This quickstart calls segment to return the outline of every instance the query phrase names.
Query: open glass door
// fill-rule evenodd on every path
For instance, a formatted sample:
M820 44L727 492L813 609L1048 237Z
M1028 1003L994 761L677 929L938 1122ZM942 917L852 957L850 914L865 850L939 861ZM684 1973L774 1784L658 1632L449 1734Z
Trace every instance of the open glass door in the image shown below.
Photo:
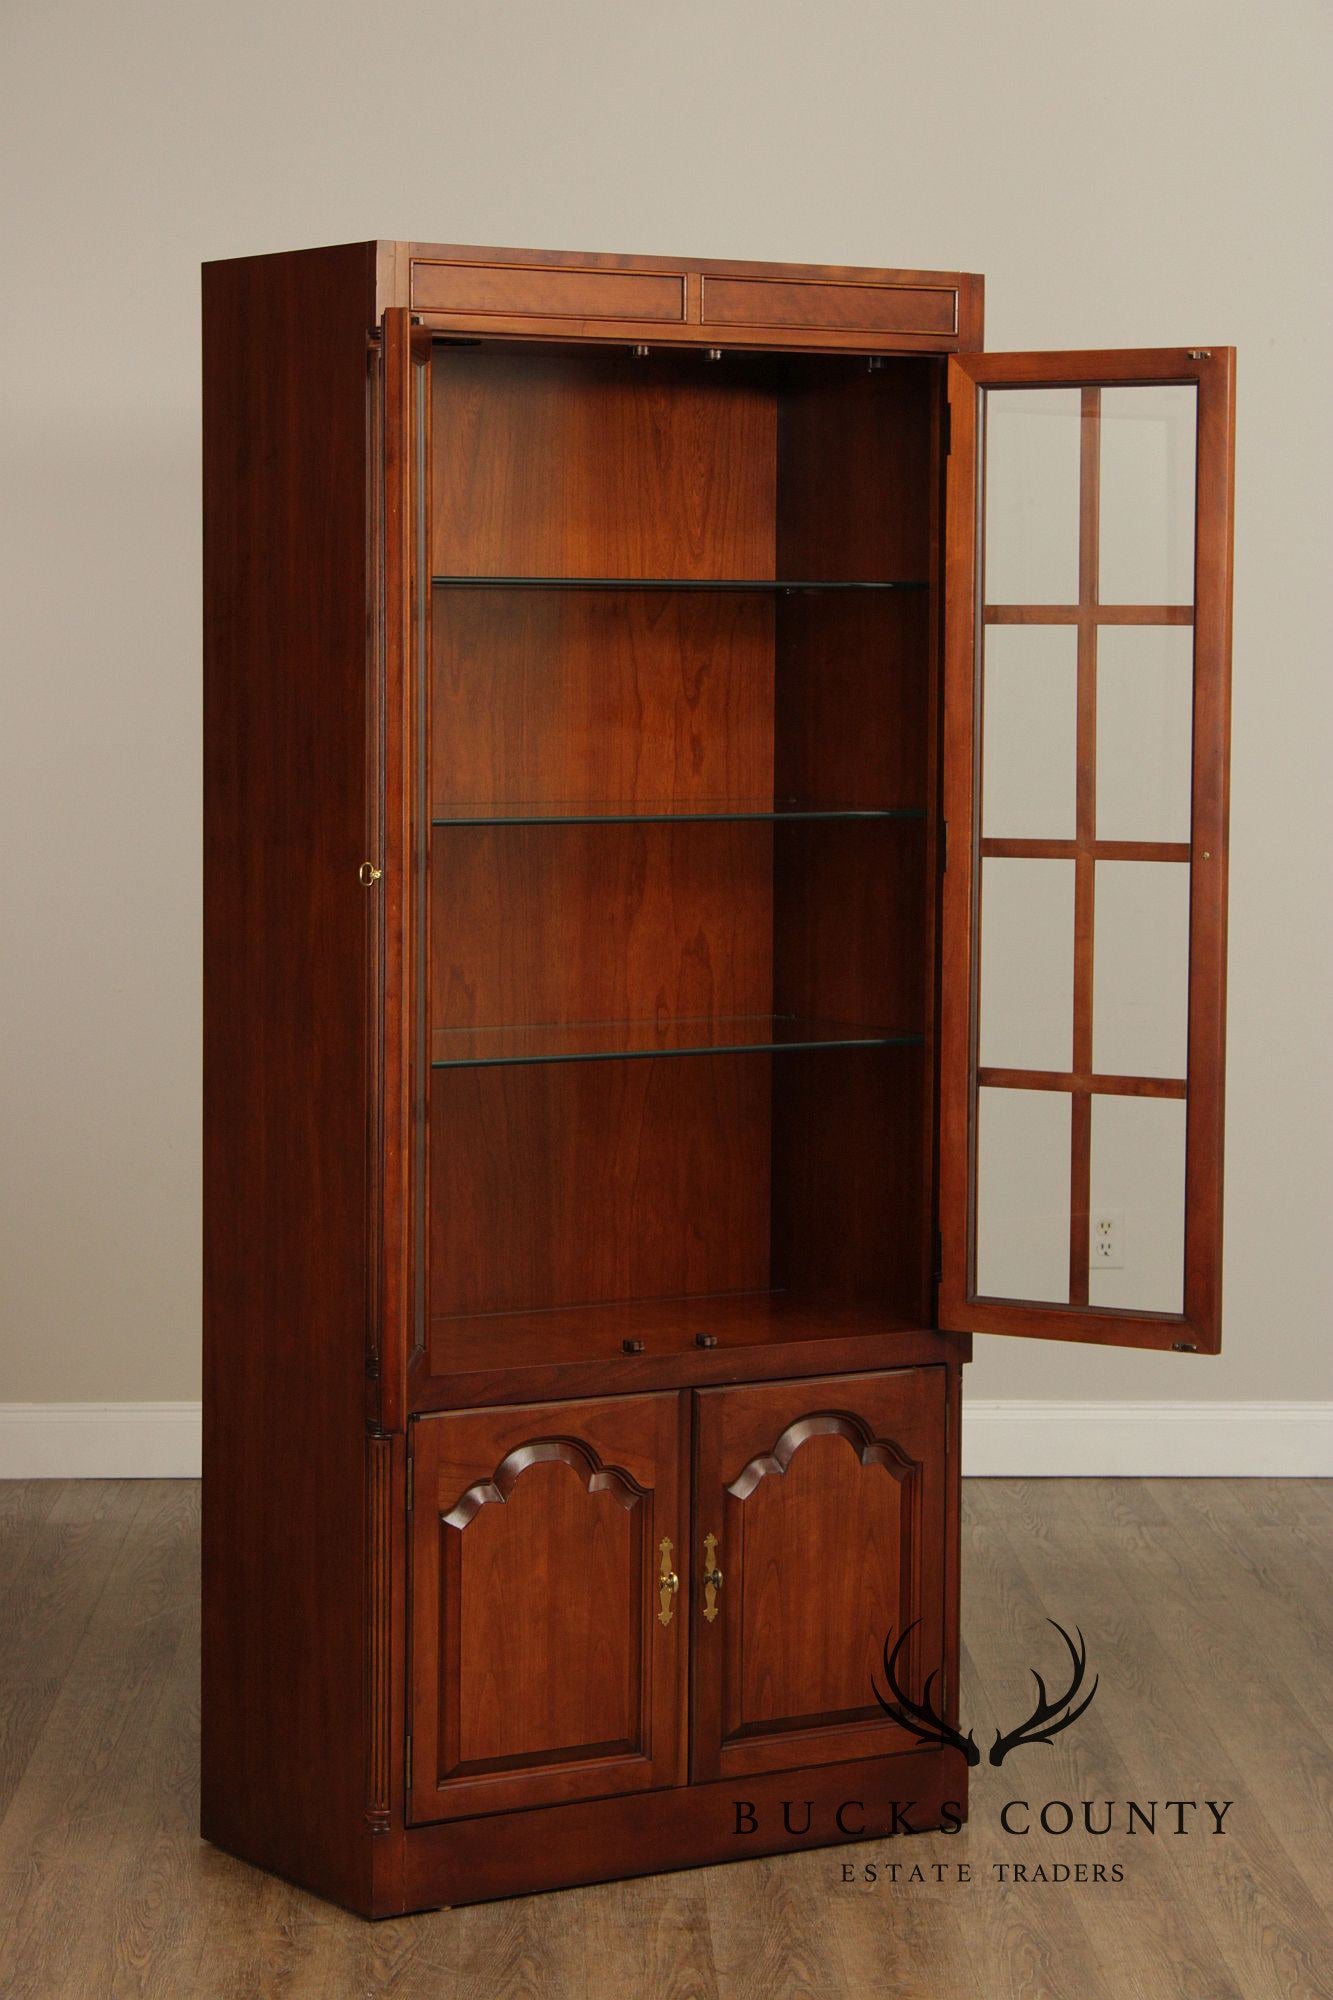
M941 1327L1215 1353L1219 1349L1234 352L1211 350L960 356L950 362L945 711L944 979L941 1054Z

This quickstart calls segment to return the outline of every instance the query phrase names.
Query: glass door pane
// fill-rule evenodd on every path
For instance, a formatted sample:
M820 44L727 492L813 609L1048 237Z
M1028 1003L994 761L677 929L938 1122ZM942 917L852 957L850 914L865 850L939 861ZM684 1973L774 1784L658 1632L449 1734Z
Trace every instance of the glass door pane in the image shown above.
M1231 356L1223 350L1185 354L962 357L952 365L945 790L951 857L945 887L941 1323L955 1327L1194 1348L1216 1347L1229 607Z

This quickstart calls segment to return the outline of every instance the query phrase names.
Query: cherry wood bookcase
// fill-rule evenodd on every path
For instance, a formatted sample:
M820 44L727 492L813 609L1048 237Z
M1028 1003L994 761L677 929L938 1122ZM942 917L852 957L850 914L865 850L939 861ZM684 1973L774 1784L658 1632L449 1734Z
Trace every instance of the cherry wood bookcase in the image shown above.
M374 243L207 265L204 272L206 866L203 1829L210 1840L371 1917L889 1832L896 1800L924 1827L967 1799L962 1759L909 1735L875 1700L885 1645L911 1629L899 1671L956 1713L960 1374L976 1332L1216 1352L1218 1346L1233 356L1226 350L984 355L979 277Z

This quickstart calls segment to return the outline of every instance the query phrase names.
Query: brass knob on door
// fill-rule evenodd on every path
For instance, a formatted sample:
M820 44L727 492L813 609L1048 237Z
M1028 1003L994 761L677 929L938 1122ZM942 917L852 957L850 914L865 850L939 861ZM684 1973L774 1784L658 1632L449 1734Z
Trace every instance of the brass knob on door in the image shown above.
M659 1546L660 1558L660 1569L658 1586L660 1607L659 1618L664 1627L670 1625L676 1593L679 1589L679 1578L672 1566L672 1541L664 1536Z
M718 1617L717 1596L723 1584L723 1575L716 1563L719 1546L717 1537L710 1533L704 1537L704 1568L702 1574L704 1589L703 1619L710 1624Z

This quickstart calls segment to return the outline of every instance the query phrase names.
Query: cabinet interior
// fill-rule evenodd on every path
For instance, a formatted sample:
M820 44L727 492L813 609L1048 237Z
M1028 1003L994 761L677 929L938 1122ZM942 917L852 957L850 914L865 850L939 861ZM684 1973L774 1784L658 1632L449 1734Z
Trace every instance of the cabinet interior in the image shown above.
M929 1324L931 1271L940 364L929 359L762 355L437 343L430 369L428 744L426 1344L432 1376L499 1364L604 1358L637 1339L648 1349L781 1340L815 1299L828 1331Z

